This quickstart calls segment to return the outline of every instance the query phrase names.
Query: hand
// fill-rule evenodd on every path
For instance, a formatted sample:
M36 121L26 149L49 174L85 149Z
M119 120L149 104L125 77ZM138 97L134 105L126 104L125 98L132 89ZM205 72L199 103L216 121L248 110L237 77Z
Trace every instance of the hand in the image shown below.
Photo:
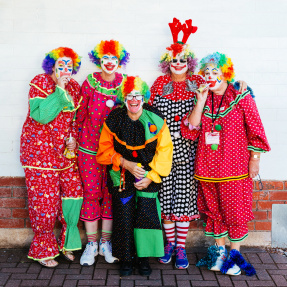
M250 178L254 178L258 175L259 171L259 167L260 159L255 159L251 158L249 162L249 176Z
M65 89L65 88L69 81L69 78L65 77L62 77L58 79L58 81L57 85L62 88Z
M201 83L200 88L202 87L206 87L205 88L202 92L198 92L197 90L196 94L197 92L197 100L199 104L200 102L203 106L205 104L208 94L209 88L210 87L205 85L207 84L202 84Z
M242 94L247 88L247 83L244 81L240 81L242 80L238 81L239 85L240 85L239 90L240 93Z
M138 190L142 190L147 188L152 181L152 180L146 177L144 178L138 182L136 183L134 183L134 185L137 189Z
M131 173L137 178L139 179L144 177L145 171L144 169L138 166L137 167L137 163L126 160L124 160L123 163L122 167L126 169Z
M73 137L72 139L69 143L69 139L67 139L66 143L66 147L67 147L69 151L71 151L75 150L76 146L76 141Z

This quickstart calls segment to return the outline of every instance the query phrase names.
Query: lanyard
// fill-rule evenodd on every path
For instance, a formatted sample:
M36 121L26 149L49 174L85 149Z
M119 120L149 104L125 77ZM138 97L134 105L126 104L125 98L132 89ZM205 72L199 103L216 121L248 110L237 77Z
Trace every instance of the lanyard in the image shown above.
M213 118L214 102L214 95L212 91L212 131L210 132L213 132L214 128L214 123L218 117L219 113L223 100L224 97L229 85L228 85L221 99L220 104L218 108L217 112L214 118Z

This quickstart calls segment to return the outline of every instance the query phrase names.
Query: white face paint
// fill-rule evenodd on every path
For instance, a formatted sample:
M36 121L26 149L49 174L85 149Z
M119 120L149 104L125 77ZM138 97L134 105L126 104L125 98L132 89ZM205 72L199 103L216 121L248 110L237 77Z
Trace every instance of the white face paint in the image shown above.
M103 57L101 59L101 66L102 70L109 74L110 74L114 73L117 69L119 65L119 62L117 57L113 55L103 55Z
M170 64L170 69L172 73L177 74L182 74L187 72L188 68L187 63L187 59L184 58L184 52L181 53L176 55L175 59L174 57Z
M131 113L135 114L139 112L142 107L144 102L143 97L139 91L133 90L132 92L128 94L125 98L125 104L127 108Z
M56 78L58 79L62 77L70 78L72 75L73 66L73 62L71 58L67 57L61 57L60 59L59 57L55 64L54 69Z
M219 88L224 81L223 80L223 76L221 69L216 68L214 64L208 64L205 68L204 74L205 72L205 78L208 85L209 83L209 88L211 91L216 90Z

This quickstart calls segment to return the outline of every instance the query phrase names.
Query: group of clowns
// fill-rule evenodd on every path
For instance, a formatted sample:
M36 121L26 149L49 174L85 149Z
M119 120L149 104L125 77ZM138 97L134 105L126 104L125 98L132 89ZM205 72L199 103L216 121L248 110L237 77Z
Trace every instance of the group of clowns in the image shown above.
M159 66L164 75L157 78L151 88L139 77L117 73L117 69L129 62L129 54L117 40L101 41L89 54L89 58L102 71L89 74L81 86L71 77L79 71L81 64L80 56L70 48L60 47L47 53L42 65L45 73L36 76L30 83L28 114L21 134L21 162L25 172L31 224L34 234L28 257L47 267L54 267L59 264L55 259L61 253L69 262L75 259L73 251L83 248L77 224L79 219L84 222L88 242L80 260L80 265L87 266L94 264L96 255L101 254L108 263L120 262L120 276L132 275L136 259L140 275L148 276L152 272L148 257L158 257L161 264L168 264L175 254L175 267L181 269L189 267L185 246L190 222L200 218L199 211L204 217L205 235L214 237L216 243L208 248L207 255L198 262L196 266L205 266L209 269L231 275L239 275L243 269L248 276L257 273L240 253L240 244L248 235L247 222L253 219L252 208L252 180L259 172L260 154L270 150L254 99L252 91L244 82L234 83L235 74L232 61L224 54L216 52L205 57L199 62L199 73L195 74L198 63L194 53L186 43L189 36L198 29L188 19L183 25L175 17L170 25L174 43L169 46L161 58ZM53 231L57 217L63 225L57 241ZM225 246L225 236L230 240L230 253ZM177 41L180 30L184 33L182 41ZM163 239L162 226L166 237L166 246ZM98 244L100 225L102 230Z

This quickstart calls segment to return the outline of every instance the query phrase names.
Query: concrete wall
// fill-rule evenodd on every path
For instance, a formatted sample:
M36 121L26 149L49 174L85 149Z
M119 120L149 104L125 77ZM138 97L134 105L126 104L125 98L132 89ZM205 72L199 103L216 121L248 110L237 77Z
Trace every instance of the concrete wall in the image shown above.
M131 60L125 72L132 75L139 75L151 85L160 73L157 67L159 58L167 46L171 44L172 38L168 25L174 16L183 21L192 17L194 25L198 26L198 32L190 37L188 42L194 50L199 59L211 52L218 51L228 54L233 60L238 79L243 79L253 88L272 151L262 157L260 174L263 179L285 180L287 176L285 166L287 159L287 131L286 126L287 104L287 60L285 56L287 45L287 23L285 19L287 11L287 0L217 0L182 0L178 1L164 0L14 0L0 0L0 59L1 63L0 76L0 131L1 135L0 148L0 176L23 176L24 174L19 162L19 139L22 127L27 111L27 96L29 88L29 81L37 74L41 73L41 63L47 51L60 46L68 46L74 49L83 57L81 70L75 78L82 84L87 74L96 70L95 66L88 61L87 53L101 40L114 38L122 42L131 55Z

